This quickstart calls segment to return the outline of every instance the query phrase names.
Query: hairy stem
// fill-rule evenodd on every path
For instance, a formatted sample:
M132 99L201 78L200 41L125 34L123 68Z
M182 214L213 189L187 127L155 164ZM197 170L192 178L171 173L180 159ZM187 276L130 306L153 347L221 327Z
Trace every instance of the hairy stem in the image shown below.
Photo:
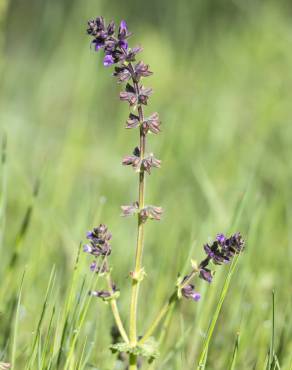
M133 272L132 291L131 295L130 314L130 342L133 347L137 344L137 311L140 279L135 279L138 275L141 270L142 266L142 261L144 238L144 222L138 213L138 228L136 249L135 264L135 269ZM145 194L145 173L143 169L141 169L139 175L139 209L144 208ZM140 141L139 145L140 157L142 161L145 155L146 139L145 134L142 129L142 126L140 126ZM132 76L133 83L137 93L139 96L139 86L134 77L134 72L133 68L131 64L129 64L129 68L131 72ZM142 105L138 105L138 111L140 124L142 124L144 117Z

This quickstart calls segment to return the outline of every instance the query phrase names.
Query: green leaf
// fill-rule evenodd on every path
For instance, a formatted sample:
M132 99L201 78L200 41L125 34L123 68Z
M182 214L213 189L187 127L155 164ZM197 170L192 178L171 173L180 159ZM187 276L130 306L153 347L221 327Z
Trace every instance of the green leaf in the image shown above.
M159 357L158 342L152 337L150 337L147 341L138 347L141 356L149 358L150 360L151 361Z
M146 342L140 345L138 345L134 347L129 344L124 342L120 343L112 344L110 347L111 351L114 353L118 352L131 354L148 358L150 362L159 357L158 344L158 342L152 337L150 337Z

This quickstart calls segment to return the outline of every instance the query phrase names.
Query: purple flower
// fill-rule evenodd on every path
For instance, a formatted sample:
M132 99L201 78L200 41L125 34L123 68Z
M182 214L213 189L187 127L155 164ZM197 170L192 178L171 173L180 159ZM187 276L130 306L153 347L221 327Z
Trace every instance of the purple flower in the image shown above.
M108 67L114 64L115 63L113 58L112 55L108 54L106 55L105 55L103 63L105 67Z
M217 234L216 239L221 245L223 245L226 239L227 238L223 235L225 234L220 233L222 234Z
M93 250L92 246L88 244L87 244L83 246L83 251L86 253L91 253Z
M199 277L208 282L209 283L211 283L213 278L213 274L212 274L211 270L210 270L206 268L201 268L199 272Z
M108 25L107 29L107 33L110 37L111 36L114 34L115 30L115 24L112 20Z
M139 95L138 100L140 104L147 105L148 100L150 96L151 96L153 92L152 88L147 88L143 86L140 86Z
M102 16L98 16L100 17L97 17L95 21L96 25L98 31L103 31L105 28L105 22L103 17Z
M103 63L105 67L111 66L116 63L127 61L127 62L134 61L136 54L140 52L142 48L138 47L129 50L127 38L132 34L128 31L128 27L125 21L121 21L118 32L119 33L115 34L115 23L112 21L106 26L105 22L103 17L97 17L96 19L92 19L88 21L87 34L94 38L92 42L95 46L95 50L98 51L103 48L106 55L105 55ZM142 70L141 73L146 74L150 73L150 72Z
M112 56L114 60L116 58L114 58L116 51L117 44L116 40L110 37L105 40L104 41L104 48L105 54L113 55Z
M154 73L149 70L149 65L145 64L143 61L139 61L134 67L134 73L135 71L134 77L137 82L139 81L141 77L147 77L152 75Z
M141 161L140 155L140 151L138 147L136 147L133 152L133 155L128 156L124 157L123 161L122 162L123 165L130 165L134 168L136 172L140 172L142 170L147 172L151 175L151 168L155 167L159 168L161 164L161 161L157 159L151 154L147 157L146 157L142 160Z
M97 262L95 261L93 261L90 266L90 270L94 272L96 271L97 266Z
M161 218L163 211L161 207L160 207L149 205L140 210L140 216L143 222L145 222L148 218L151 219L159 221Z
M125 91L121 92L120 93L120 100L124 101L128 101L130 105L131 106L135 105L138 101L138 99L136 91L134 87L128 83L126 86L126 87Z
M106 264L103 260L99 266L96 260L92 262L90 266L90 269L92 272L101 273L99 274L104 273L109 271L107 264Z
M135 128L139 126L140 124L139 116L136 115L132 113L130 113L129 117L126 123L126 126L124 126L128 129Z
M131 155L133 156L128 156L124 157L123 161L122 162L123 165L131 165L135 170L139 172L140 168L140 164L141 162L140 158L135 156L136 155Z
M147 157L142 160L142 165L141 167L149 174L151 174L151 168L160 168L161 162L161 161L157 159L152 155L154 154L149 154L151 155Z
M96 257L101 256L107 256L111 254L111 247L109 243L111 239L112 235L108 231L106 225L100 223L99 227L94 228L92 231L88 231L86 236L90 243L83 246L83 252L88 253Z
M122 33L125 34L129 31L128 30L127 24L125 20L122 20L120 24L119 32L120 36Z
M222 234L218 234L216 238L211 245L208 244L204 245L204 248L209 260L212 260L214 263L219 265L223 263L229 263L235 254L239 254L243 250L244 246L244 241L242 238L240 233L236 233L227 238Z
M122 20L120 24L118 35L119 40L123 41L124 40L127 38L131 35L128 31L128 27L126 21L124 20Z
M97 38L98 39L94 39L92 42L92 44L94 44L95 51L97 51L104 47L104 41L103 39Z
M98 17L94 20L95 19L90 19L88 22L88 24L87 33L92 36L99 36L100 34L104 34L105 28L104 20L103 17Z
M142 51L143 49L140 47L135 47L131 49L127 52L126 60L129 62L131 62L135 61L136 57L136 55Z
M140 171L141 163L140 155L140 151L138 147L136 147L133 152L133 155L124 157L124 158L122 162L123 165L130 165L138 172Z
M112 295L111 294L109 291L103 290L99 290L101 291L90 291L90 293L89 294L95 297L102 298L102 299L104 298L108 298Z
M129 205L121 206L122 212L122 216L126 216L125 217L134 215L134 214L138 213L139 209L139 205L138 202L135 202L131 205Z
M201 297L200 293L196 292L195 290L195 286L192 284L188 284L182 288L181 291L183 296L187 299L191 299L195 301L199 301Z
M117 66L115 67L115 71L112 75L118 78L118 82L121 83L128 81L131 77L131 74L128 67L124 66L121 67Z
M119 43L119 45L122 49L127 50L128 48L128 42L125 40L120 40Z
M160 131L160 126L161 122L160 122L158 113L156 112L144 120L143 125L142 123L143 130L145 134L149 131L150 131L155 134L158 134Z
M114 284L112 284L112 291L106 290L100 290L90 291L89 294L95 297L100 298L104 300L106 300L111 297L116 293L118 292L118 290Z

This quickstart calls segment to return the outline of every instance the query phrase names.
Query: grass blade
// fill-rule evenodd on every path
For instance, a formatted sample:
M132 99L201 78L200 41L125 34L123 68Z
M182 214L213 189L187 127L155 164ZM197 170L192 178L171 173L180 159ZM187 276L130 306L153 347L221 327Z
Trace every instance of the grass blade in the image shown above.
M222 306L228 291L231 280L237 264L239 255L237 255L233 260L226 278L221 292L220 298L217 305L209 326L207 333L199 359L197 369L200 370L205 367L205 362L206 356L211 339L218 319Z
M240 338L240 332L238 332L236 338L235 342L234 349L231 361L230 370L235 370L236 361L239 348Z
M54 285L55 277L55 266L54 266L51 272L45 297L42 308L40 317L37 326L36 332L31 351L28 362L26 368L27 370L32 368L36 355L37 357L38 345L41 334L41 328L47 309L49 297Z
M16 355L17 341L18 329L19 319L20 305L22 293L23 283L25 274L25 270L24 272L21 281L20 287L19 290L17 304L15 316L14 328L13 335L11 351L11 363L12 368L14 367Z

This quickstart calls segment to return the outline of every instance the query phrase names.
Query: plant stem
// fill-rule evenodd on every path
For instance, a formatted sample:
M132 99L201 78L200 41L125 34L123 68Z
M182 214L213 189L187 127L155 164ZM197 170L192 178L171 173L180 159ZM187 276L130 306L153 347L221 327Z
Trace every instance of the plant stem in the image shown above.
M193 270L187 278L179 284L178 288L173 292L168 301L161 309L156 317L153 321L149 328L144 335L139 341L138 344L140 345L144 343L154 332L157 327L160 323L161 321L168 312L174 308L175 303L179 300L178 291L179 291L185 287L194 277L198 272L197 270Z
M144 238L144 222L138 213L138 228L136 249L135 264L135 270L133 271L133 275L131 299L130 310L130 344L134 347L137 343L137 311L140 279L134 279L138 275L141 270L142 266L142 261ZM143 169L141 169L139 175L139 197L138 201L139 205L139 209L144 208L145 192L145 173ZM140 126L140 144L139 142L140 159L143 160L145 155L146 139L145 134L143 131L142 126ZM134 71L133 67L131 63L129 63L129 69L131 73L133 82L137 95L139 95L139 86L134 76ZM140 103L138 106L138 110L140 125L144 120L143 108ZM137 363L137 357L136 360Z
M161 343L163 343L165 337L168 329L169 328L173 313L174 312L175 302L169 307L169 308L162 326L158 340L159 345L161 345Z
M137 356L133 354L130 354L129 363L129 370L137 370Z
M110 300L110 304L115 321L115 322L120 333L123 339L126 343L129 343L129 339L127 334L124 328L119 312L116 299L114 297ZM114 294L113 287L113 285L110 273L110 271L107 275L107 280L109 291L112 293L110 294ZM105 263L106 263L107 266L107 260Z
M156 317L153 321L149 328L144 335L139 341L138 344L140 345L144 343L152 335L159 324L164 317L169 311L169 310L173 308L175 304L178 300L177 290L175 290L175 291L170 297L168 301L161 309Z

